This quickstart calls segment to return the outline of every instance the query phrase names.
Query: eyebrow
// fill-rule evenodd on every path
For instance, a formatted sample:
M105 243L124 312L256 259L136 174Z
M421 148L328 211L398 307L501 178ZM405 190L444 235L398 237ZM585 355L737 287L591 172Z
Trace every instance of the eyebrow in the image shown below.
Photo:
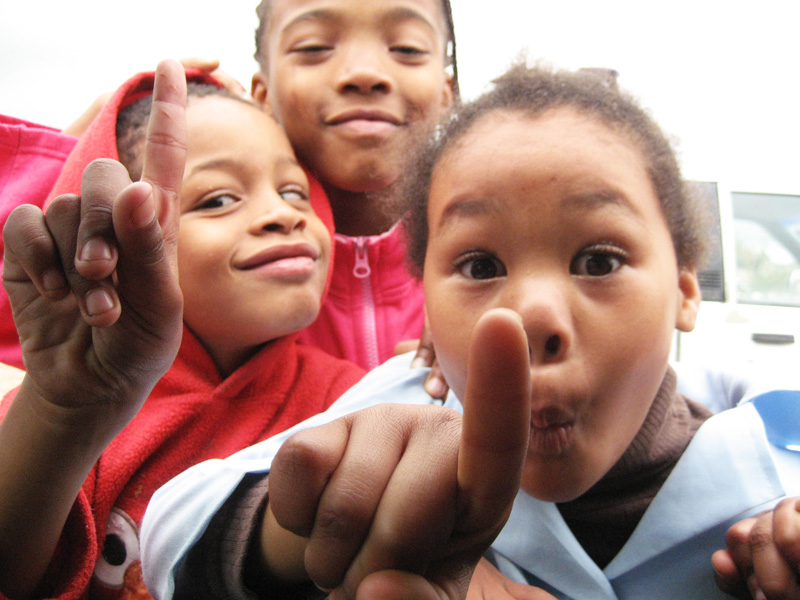
M384 15L382 17L383 24L388 24L400 22L413 21L421 23L435 33L437 32L437 28L423 13L408 7L396 7L389 11Z
M439 221L438 227L439 231L443 231L454 221L460 218L466 218L491 215L499 213L502 202L494 198L480 199L457 198L446 206Z
M380 25L384 26L407 21L415 21L424 25L435 33L437 30L436 26L422 13L409 7L396 7L383 14L380 18ZM282 28L284 32L301 23L317 21L323 22L336 23L344 20L343 14L335 9L322 8L303 13L297 16L290 21Z
M334 11L330 9L318 9L302 13L291 20L283 27L283 31L288 30L297 25L304 22L319 21L335 22L341 20L341 17Z
M641 211L623 194L613 190L603 190L603 191L566 196L560 203L561 207L576 212L587 212L609 207L638 219L642 218ZM441 231L447 228L451 222L460 218L467 218L493 215L502 212L503 200L495 198L473 199L465 198L461 199L457 198L446 206L439 221L438 229Z
M226 170L230 171L237 170L241 167L242 162L228 158L214 158L199 164L193 167L190 172L186 175L186 179L190 178L200 172L211 170ZM276 167L280 167L293 166L300 167L298 161L288 156L280 158L276 161Z
M630 200L627 196L622 193L611 189L583 194L577 194L566 197L561 203L562 207L572 210L579 211L589 211L607 207L616 208L622 212L627 213L631 216L641 219L643 216L641 212Z

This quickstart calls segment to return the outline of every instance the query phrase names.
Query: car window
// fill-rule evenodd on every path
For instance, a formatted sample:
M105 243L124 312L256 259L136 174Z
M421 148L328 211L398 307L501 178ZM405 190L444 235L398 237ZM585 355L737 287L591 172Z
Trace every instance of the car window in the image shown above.
M732 201L734 221L736 264L736 287L737 301L741 303L789 306L800 306L800 196L751 194L732 192Z

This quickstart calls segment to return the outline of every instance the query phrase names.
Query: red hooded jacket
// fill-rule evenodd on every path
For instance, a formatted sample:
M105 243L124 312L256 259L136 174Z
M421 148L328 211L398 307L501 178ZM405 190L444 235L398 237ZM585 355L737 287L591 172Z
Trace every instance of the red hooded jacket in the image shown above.
M66 524L40 596L64 600L83 598L150 598L142 583L138 557L138 529L148 501L156 489L193 464L212 458L221 458L273 435L325 409L363 375L363 370L350 362L337 359L313 347L297 344L297 333L272 341L230 376L223 378L209 354L186 326L176 361L152 392L139 413L106 449L86 479ZM65 193L79 193L81 173L90 160L102 157L117 159L115 128L118 111L133 99L153 89L153 73L135 75L117 91L72 151L50 197ZM311 181L311 203L333 234L333 220L328 203L318 183ZM0 417L4 416L16 392L11 392L0 402ZM200 73L190 73L189 79L211 80Z

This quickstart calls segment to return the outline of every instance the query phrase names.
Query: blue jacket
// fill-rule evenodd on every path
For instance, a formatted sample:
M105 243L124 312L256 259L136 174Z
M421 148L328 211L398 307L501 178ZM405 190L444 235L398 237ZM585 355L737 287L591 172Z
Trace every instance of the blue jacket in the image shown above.
M785 496L800 495L800 453L782 450L770 445L755 407L746 401L742 406L721 412L703 424L641 520L629 541L606 569L600 570L581 548L553 504L539 501L520 491L509 521L491 548L497 565L510 578L542 587L559 597L583 599L642 598L728 598L715 587L710 560L711 552L724 547L725 530L736 521L768 508ZM172 598L176 568L212 518L247 473L267 472L280 445L297 430L319 425L380 402L427 404L435 403L422 388L428 369L409 369L410 354L391 359L367 375L324 412L283 433L222 460L207 461L189 469L156 492L145 515L140 538L144 576L149 589L157 600ZM683 392L706 392L717 387L698 380L690 391L680 387L680 369L679 386ZM721 406L733 405L731 401L693 396L697 399ZM461 403L451 394L445 405L461 412ZM736 394L746 398L748 390L741 388Z

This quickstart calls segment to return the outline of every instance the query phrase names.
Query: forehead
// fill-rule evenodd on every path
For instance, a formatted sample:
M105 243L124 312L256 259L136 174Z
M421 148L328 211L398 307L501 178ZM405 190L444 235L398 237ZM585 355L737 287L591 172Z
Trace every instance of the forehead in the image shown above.
M434 169L430 189L429 215L432 226L452 215L485 214L490 206L492 212L526 208L538 210L544 205L583 211L610 206L631 208L636 212L652 214L661 212L643 157L636 146L624 135L606 126L596 118L569 108L555 108L533 116L518 112L494 111L481 118L442 155ZM504 198L522 200L514 204L503 202Z
M292 154L291 148L284 132L274 119L258 107L234 99L216 96L190 98L187 110L187 121L189 137L189 155L202 151L213 150L219 152L250 151L253 145L263 148L268 148L275 152Z
M415 21L430 27L442 38L447 37L441 0L273 0L270 15L270 34L278 33L298 23L313 21L335 24L349 25L357 21L378 23L387 26L400 22Z

